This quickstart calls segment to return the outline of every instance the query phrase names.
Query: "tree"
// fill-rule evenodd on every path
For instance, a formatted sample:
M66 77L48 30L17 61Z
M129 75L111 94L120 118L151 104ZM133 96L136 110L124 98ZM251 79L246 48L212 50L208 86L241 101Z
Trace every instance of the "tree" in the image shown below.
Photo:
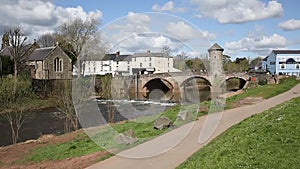
M76 18L76 19L70 22L64 22L64 23L60 25L60 31L62 38L63 36L63 41L65 46L64 50L68 50L67 54L68 53L74 56L74 57L77 61L77 67L79 72L81 72L81 66L80 55L83 48L85 44L92 35L97 31L97 27L99 23L96 18L91 18L84 20L80 18ZM80 75L80 73L77 74Z
M11 56L14 62L14 76L16 79L21 68L21 66L23 66L26 60L26 56L27 56L30 50L32 50L31 46L27 44L26 45L27 36L26 38L23 34L20 26L17 26L17 27L10 29L5 33L8 34L9 44L10 48L9 48Z
M11 133L12 143L15 144L18 142L20 131L24 122L26 118L29 114L30 113L26 113L22 110L19 112L8 112L4 114L5 119L9 122L10 130L11 128Z
M166 55L166 56L170 56L171 50L172 50L170 46L168 45L163 45L162 49L162 53Z
M256 58L250 61L250 65L252 66L256 66L258 63L262 62L263 58L259 57L256 57Z
M3 49L8 46L9 46L9 38L8 33L5 33L2 38L2 44L1 49Z
M43 35L38 39L37 43L42 47L50 47L55 45L56 43L55 34L48 33Z
M206 69L201 59L197 58L192 58L194 59L190 59L186 61L186 65L194 72L197 72L202 71Z
M79 129L79 122L78 117L76 114L74 106L72 99L72 94L71 85L70 81L66 80L64 80L61 85L62 85L60 89L57 91L56 98L56 108L64 115L65 125L65 132L70 132L70 131Z
M11 74L13 73L13 68L14 64L13 60L9 57L8 56L4 56L0 55L0 79L1 77L1 76Z

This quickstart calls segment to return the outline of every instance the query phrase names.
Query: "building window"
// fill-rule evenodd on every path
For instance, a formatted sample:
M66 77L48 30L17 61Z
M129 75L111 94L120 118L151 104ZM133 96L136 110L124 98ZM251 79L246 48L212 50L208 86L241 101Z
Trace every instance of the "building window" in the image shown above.
M280 69L285 69L286 68L285 64L281 64L280 67Z
M130 66L128 66L127 69L127 71L130 71Z
M128 60L127 62L128 66L130 63Z
M54 71L57 72L62 72L63 70L63 60L58 58L55 58L54 61Z
M151 59L153 58L149 57L149 61L153 60Z
M169 68L169 64L168 62L168 66Z
M300 69L300 65L298 64L297 63L295 67L297 68L295 69Z
M119 62L119 61L117 61L116 63L118 66Z
M142 63L140 63L140 67L142 67Z
M149 63L149 67L152 67L152 63Z

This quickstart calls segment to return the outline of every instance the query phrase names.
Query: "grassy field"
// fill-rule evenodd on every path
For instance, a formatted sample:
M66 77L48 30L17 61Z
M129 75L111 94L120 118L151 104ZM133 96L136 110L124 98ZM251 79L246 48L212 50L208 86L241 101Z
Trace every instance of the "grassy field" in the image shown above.
M212 169L227 168L290 168L288 169L299 168L300 164L299 158L300 156L300 119L299 112L300 98L296 98L260 114L252 117L231 128L227 131L215 139L210 143L192 156L188 160L178 167L178 169L183 169L206 168Z
M157 130L153 129L153 118L155 119L155 117L146 117L145 119L140 119L140 121L147 121L145 122L140 122L128 121L123 123L111 124L112 128L120 133L130 130L133 130L137 138L141 138L139 142L134 145L128 146L117 145L111 140L116 136L104 130L96 134L95 134L94 138L103 146L109 148L117 148L121 150L134 146L150 139L157 136L167 132L172 129L180 126L183 124L191 121L197 119L197 116L201 116L207 113L206 111L196 112L198 105L191 105L187 106L176 106L167 110L167 111L161 114L168 117L175 122L174 128L162 130ZM41 147L32 151L26 155L26 159L23 161L36 162L54 160L59 160L74 157L80 156L99 151L104 151L104 149L95 144L87 135L82 134L71 142L64 143L56 145ZM227 103L233 103L242 99L249 96L256 97L261 97L268 98L276 95L288 90L294 86L298 83L294 78L290 78L283 81L278 85L270 85L260 86L256 88L247 90L245 93L229 98ZM186 121L175 120L180 109L183 111L189 111L192 115L190 119ZM205 107L209 108L210 105L208 101L200 105L200 107ZM268 91L271 89L273 91Z

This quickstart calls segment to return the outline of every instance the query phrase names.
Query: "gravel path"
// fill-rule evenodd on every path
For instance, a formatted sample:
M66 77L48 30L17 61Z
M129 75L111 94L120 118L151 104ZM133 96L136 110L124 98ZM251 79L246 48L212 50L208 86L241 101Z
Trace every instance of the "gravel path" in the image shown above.
M300 84L299 84L287 92L255 104L224 111L223 113L216 113L201 117L196 122L190 123L165 134L145 143L139 145L128 150L124 151L117 155L106 160L88 167L90 169L99 169L97 168L106 169L151 169L155 168L160 169L171 169L175 168L213 139L232 126L255 114L260 113L277 105L296 97L300 97ZM205 128L207 132L201 130ZM199 138L201 133L203 137ZM213 124L218 124L217 127Z

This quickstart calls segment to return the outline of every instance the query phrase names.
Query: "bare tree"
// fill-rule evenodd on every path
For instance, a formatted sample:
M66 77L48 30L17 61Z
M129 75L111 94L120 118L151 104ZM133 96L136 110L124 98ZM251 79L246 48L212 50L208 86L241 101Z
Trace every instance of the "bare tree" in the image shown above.
M19 138L20 131L23 124L25 120L26 116L24 111L22 110L19 111L21 112L8 112L4 114L5 119L8 121L10 126L11 132L12 143L15 144L16 144Z
M56 93L58 93L56 97L56 106L58 110L62 113L65 120L65 131L68 132L69 132L73 130L77 130L79 127L79 123L72 100L71 85L70 81L65 80L64 82L63 80L62 88Z
M162 53L166 55L166 56L170 56L171 50L172 50L170 46L168 45L164 45L162 48Z
M22 65L26 60L26 58L25 58L28 53L30 49L29 47L25 47L28 45L26 43L27 37L24 36L21 30L21 28L22 27L18 26L16 28L10 29L6 32L8 35L9 41L11 48L9 48L10 50L11 55L14 62L14 77L17 78L19 70Z
M69 53L73 55L77 60L77 67L79 72L78 75L80 75L81 70L81 66L80 55L83 48L88 39L97 31L97 27L99 24L98 20L95 18L90 18L85 20L85 21L80 18L76 18L76 19L70 22L66 22L61 25L60 26L60 32L69 48Z
M39 41L37 41L40 46L43 47L50 47L55 45L56 44L55 35L50 33L48 33L43 35L37 40Z

